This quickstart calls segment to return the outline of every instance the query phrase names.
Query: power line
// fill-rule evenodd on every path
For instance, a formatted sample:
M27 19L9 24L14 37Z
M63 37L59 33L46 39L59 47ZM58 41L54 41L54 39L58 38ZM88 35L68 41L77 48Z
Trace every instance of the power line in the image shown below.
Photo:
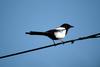
M0 60L1 59L9 57L18 55L30 52L42 49L47 48L54 46L56 46L62 44L62 42L59 43L50 45L49 45L37 48L24 51L14 53L2 56L0 56ZM98 34L88 35L90 36L78 37L80 38L70 40L63 42L63 44L71 42L72 43L74 43L76 41L83 40L96 38L100 38L100 33L96 33Z

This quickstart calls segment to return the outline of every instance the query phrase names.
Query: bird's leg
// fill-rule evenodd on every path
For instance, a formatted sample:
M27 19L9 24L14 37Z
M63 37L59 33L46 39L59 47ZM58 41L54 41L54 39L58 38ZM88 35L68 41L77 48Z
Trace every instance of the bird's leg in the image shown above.
M56 47L56 44L54 40L53 41L53 42Z
M63 45L64 43L65 42L61 39L58 39L62 42Z
M55 41L53 40L54 45L55 43Z

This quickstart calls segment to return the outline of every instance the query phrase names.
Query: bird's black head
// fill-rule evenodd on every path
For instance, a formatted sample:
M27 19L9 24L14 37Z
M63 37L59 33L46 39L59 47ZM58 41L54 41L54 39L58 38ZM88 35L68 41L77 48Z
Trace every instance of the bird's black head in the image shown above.
M67 29L75 27L70 25L70 24L65 23L63 24L59 27L63 27Z

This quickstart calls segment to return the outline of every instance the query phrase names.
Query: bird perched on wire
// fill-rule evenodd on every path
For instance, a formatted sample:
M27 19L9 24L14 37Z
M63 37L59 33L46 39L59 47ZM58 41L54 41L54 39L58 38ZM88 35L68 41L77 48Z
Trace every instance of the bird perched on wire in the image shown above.
M43 32L34 31L26 32L26 34L33 35L41 35L46 36L53 40L54 45L55 43L54 39L55 40L60 40L63 44L63 40L62 40L65 36L66 35L67 35L69 29L74 27L69 24L65 23L60 26L54 29L53 29Z

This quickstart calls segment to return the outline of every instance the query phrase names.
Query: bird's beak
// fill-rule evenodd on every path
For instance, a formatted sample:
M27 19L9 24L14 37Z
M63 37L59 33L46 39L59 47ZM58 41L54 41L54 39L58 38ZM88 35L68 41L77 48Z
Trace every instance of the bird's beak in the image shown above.
M70 28L73 28L75 26L70 26Z

